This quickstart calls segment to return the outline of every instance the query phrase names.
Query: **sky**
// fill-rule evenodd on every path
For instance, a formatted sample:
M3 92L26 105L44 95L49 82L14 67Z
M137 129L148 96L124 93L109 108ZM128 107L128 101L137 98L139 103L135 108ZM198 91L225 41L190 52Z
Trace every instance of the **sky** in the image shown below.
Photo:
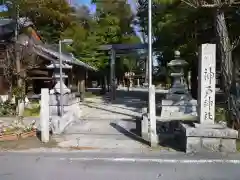
M91 4L91 0L68 0L71 1L71 4L81 4L89 6L92 11L93 9L93 8Z
M77 2L75 3L84 4L90 4L91 0L74 0Z
M95 7L92 5L91 4L91 0L68 0L73 4L82 4L86 5L90 7L91 12L94 12L95 11ZM136 5L135 0L128 0L128 2L131 6L132 8L132 10L135 14L136 10ZM142 41L142 38L139 32L138 27L135 27L135 30L137 34L141 39Z
M83 4L88 6L91 7L92 10L91 4L91 0L68 0L72 2L72 4ZM135 11L136 11L134 0L128 0L128 1L131 6L134 12Z

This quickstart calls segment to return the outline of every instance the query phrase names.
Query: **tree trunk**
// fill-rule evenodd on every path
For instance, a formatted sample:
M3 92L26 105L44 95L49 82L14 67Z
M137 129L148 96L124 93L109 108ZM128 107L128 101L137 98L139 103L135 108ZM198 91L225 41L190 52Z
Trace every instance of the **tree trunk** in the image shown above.
M233 72L232 74L233 66L232 57L231 44L226 24L225 16L223 11L217 10L216 15L216 29L217 35L219 39L219 45L221 61L221 72L223 76L224 85L227 92L229 91L232 83L233 77Z
M232 92L232 88L236 87L236 83L234 86L233 64L232 57L232 49L231 51L232 46L229 37L229 35L225 18L224 12L220 10L217 10L216 13L215 17L216 23L216 32L219 39L219 46L221 62L221 68L222 80L223 84L222 85L225 92L227 102L228 110L228 115L227 119L233 124L235 122L231 122L232 120L234 121L236 120L232 118L238 118L235 116L238 116L238 112L235 110L236 98L232 95L231 90ZM219 0L214 0L215 3L219 4L222 2Z

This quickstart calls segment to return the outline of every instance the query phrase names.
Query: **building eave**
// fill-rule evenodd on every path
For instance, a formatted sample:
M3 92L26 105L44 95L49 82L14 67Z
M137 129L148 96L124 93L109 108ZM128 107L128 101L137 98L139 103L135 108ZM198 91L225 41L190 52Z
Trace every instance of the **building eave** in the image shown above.
M83 67L89 70L96 71L97 71L97 68L91 66L70 55L63 53L61 55L63 62L64 63L65 63L69 64ZM38 53L42 53L41 54L47 56L46 54L49 54L55 57L55 62L56 61L59 61L59 52L58 52L53 49L44 47L44 45L36 45L37 49L39 49ZM54 58L50 58L51 60L54 59Z
M149 47L147 46L149 45L140 43L138 44L113 44L101 45L99 48L99 50L102 50L107 51L112 49L117 50L131 50L142 49L146 49Z

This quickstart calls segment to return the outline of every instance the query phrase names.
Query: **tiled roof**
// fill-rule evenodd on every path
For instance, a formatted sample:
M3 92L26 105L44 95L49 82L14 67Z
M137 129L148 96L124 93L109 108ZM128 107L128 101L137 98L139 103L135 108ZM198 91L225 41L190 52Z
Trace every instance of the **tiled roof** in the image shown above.
M96 68L89 65L88 64L81 61L76 58L70 54L65 52L63 52L61 56L63 60L63 62L70 64L77 65L77 66L81 66L90 70L97 71L97 69ZM54 57L53 59L58 61L59 55L58 49L56 49L56 46L54 46L43 44L45 45L36 45L37 50L38 48L38 53L42 54L41 55L46 57L50 55Z
M7 18L3 18L1 19L0 17L0 40L7 40L11 39L14 34L15 29L16 25L16 22L12 19ZM32 26L33 24L29 19L25 18L19 18L19 27L22 28Z
M46 44L38 43L34 41L34 50L38 55L50 60L51 61L58 61L59 54L57 45L50 45ZM75 64L73 65L81 66L90 70L96 71L97 69L81 61L70 54L66 52L62 52L62 56L63 62L70 64ZM1 29L0 34L2 33L3 35L6 33L13 33L15 28L15 22L13 19L9 19L5 18L4 19L0 19L0 27L4 29ZM22 17L24 18L19 18L19 23L20 27L27 27L33 25L33 23L27 18ZM21 36L19 36L22 42L29 41L28 37L23 35ZM34 31L32 35L36 35Z
M21 27L25 27L33 25L33 24L29 19L25 17L21 17L21 19L20 17L18 21L20 26ZM15 28L15 24L15 20L8 18L3 18L1 19L0 17L0 26L4 26L7 25L12 24L14 25L13 28Z
M113 49L118 50L127 50L142 49L146 49L148 48L147 44L143 44L139 43L140 44L113 44L101 45L99 48L99 50L109 50Z

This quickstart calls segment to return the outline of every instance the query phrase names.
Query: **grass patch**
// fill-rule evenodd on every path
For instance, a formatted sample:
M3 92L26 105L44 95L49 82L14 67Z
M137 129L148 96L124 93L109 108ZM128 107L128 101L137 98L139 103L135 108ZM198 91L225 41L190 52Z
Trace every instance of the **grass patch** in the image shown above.
M38 104L33 104L31 108L25 108L23 116L25 117L29 117L34 116L35 117L40 115L40 105Z
M93 92L85 92L84 96L87 98L97 97L96 96L98 95L91 93Z
M227 122L226 116L226 112L227 113L225 108L216 106L215 109L215 122L224 121L222 122Z
M240 151L240 139L237 139L236 144L237 151Z
M16 105L11 103L10 101L6 101L2 103L0 103L0 116L3 117L8 117L15 116L16 114Z

